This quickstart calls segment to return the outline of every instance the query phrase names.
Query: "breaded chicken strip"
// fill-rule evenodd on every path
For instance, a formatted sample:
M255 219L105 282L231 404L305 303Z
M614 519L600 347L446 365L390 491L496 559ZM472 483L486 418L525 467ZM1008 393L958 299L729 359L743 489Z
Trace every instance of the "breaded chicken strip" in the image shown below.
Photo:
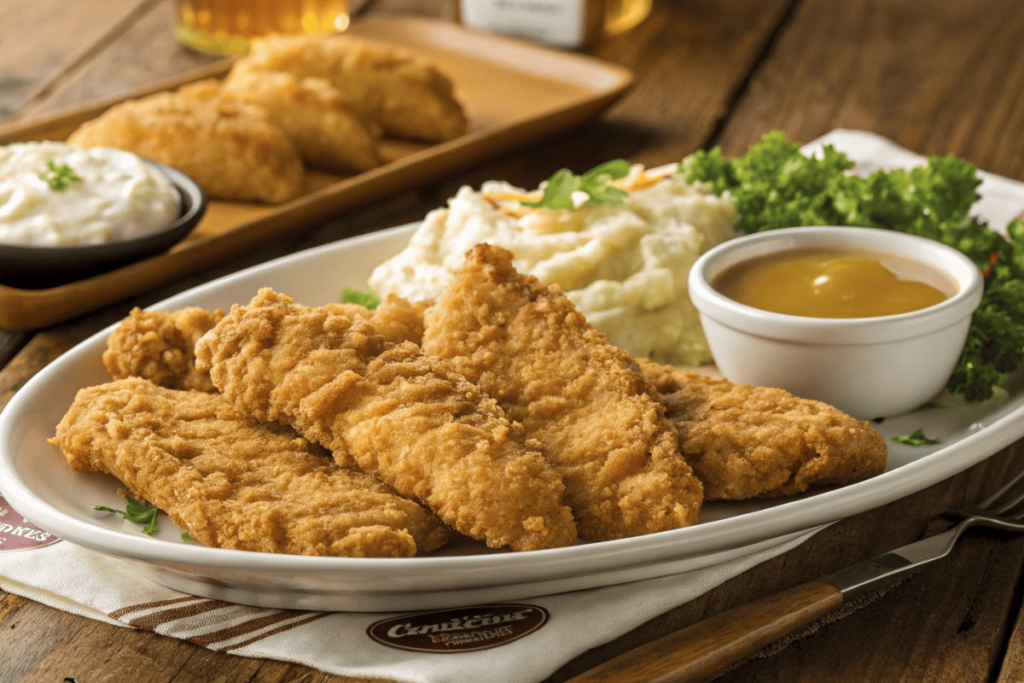
M537 451L526 448L522 428L506 420L494 401L451 371L447 363L424 356L416 343L389 343L370 322L295 304L290 298L265 289L247 306L237 306L196 344L197 368L209 371L215 386L242 411L264 421L281 421L290 424L302 435L336 452L351 454L360 467L393 486L400 494L418 498L458 531L496 547L526 550L570 545L577 539L571 511L562 505L563 484L558 474Z
M59 447L73 470L108 472L123 482L133 496L156 505L201 543L216 547L275 553L367 557L405 557L439 548L451 533L423 507L400 496L370 475L336 465L325 452L310 444L285 426L260 424L241 415L219 394L165 389L143 379L131 378L81 390L50 441Z
M404 298L394 295L387 295L372 311L368 319L386 339L395 343L410 341L418 345L421 343L424 329L424 311L434 303L430 300L411 302Z
M297 197L302 189L304 168L295 147L282 127L262 108L226 98L203 99L174 92L162 92L137 100L128 100L112 107L95 119L86 122L69 136L67 142L87 147L105 146L125 150L178 169L195 180L210 198L277 203Z
M215 390L208 374L195 369L194 347L197 340L214 326L225 315L222 310L208 311L194 306L173 312L143 311L136 306L107 339L107 348L103 355L104 366L113 378L142 377L160 386L175 389L189 389L209 392Z
M468 125L461 106L454 96L452 82L429 61L416 57L399 48L345 35L335 36L276 35L252 40L251 49L243 61L246 68L261 71L284 71L301 78L316 77L328 79L341 95L368 119L378 122L388 136L437 142L449 140L463 134Z
M450 361L456 370L497 400L511 419L523 423L529 436L541 442L543 453L562 474L566 487L566 501L576 516L580 538L594 541L628 537L696 524L702 498L701 485L679 452L675 433L662 414L662 408L646 394L644 380L627 353L609 344L603 335L593 330L557 285L545 287L533 277L516 273L509 250L480 244L472 250L444 294L425 312L424 352Z
M143 311L136 306L108 338L103 358L104 365L113 378L142 377L160 386L175 389L190 389L209 392L216 390L207 373L196 370L194 348L199 338L213 327L225 315L222 310L208 311L197 306L174 311ZM390 294L373 310L354 303L329 304L324 307L328 312L368 319L386 339L395 343L406 341L421 342L423 330L423 311L433 302L425 301L411 303L400 297Z
M737 385L728 381L644 360L640 364L652 396L665 406L667 416L678 432L680 448L702 482L706 500L764 498L801 493L811 486L846 485L881 473L886 466L887 448L885 440L867 422L859 421L822 402L798 398L781 389Z
M379 166L381 162L377 147L380 136L379 127L367 125L345 101L339 92L324 78L300 78L285 72L256 71L248 68L241 62L235 65L221 87L221 95L264 107L281 125L291 139L303 160L310 166L334 172L351 174L366 171Z

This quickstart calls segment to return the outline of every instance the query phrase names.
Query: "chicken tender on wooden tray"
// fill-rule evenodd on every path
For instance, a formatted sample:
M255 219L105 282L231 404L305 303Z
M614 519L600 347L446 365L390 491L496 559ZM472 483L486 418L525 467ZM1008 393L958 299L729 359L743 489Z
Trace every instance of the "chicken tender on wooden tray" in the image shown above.
M783 390L740 385L694 372L646 361L639 361L652 395L666 407L666 414L678 432L680 448L702 482L706 500L735 500L781 496L803 492L811 486L846 485L881 473L885 468L887 453L886 441L867 422L859 421L824 403L795 397Z
M242 60L246 68L261 71L284 71L300 77L318 77L328 79L344 98L367 118L379 122L386 136L437 142L453 139L466 131L467 121L463 108L455 98L453 84L433 63L393 46L348 36L294 36L276 35L252 40L250 53Z
M214 384L240 411L264 421L285 421L308 439L352 456L360 467L393 486L400 494L417 498L457 531L495 547L529 550L570 545L577 539L571 511L562 504L563 484L558 472L535 450L526 445L521 425L508 422L494 401L453 371L446 361L425 356L414 342L393 343L384 338L369 321L295 304L289 297L264 289L246 306L237 306L196 344L197 368L209 371Z
M516 273L509 250L480 244L472 250L444 294L425 312L424 352L450 361L456 370L497 400L511 419L523 423L529 436L540 441L543 453L564 477L567 503L574 511L581 539L596 541L639 535L696 524L702 498L701 485L678 450L677 438L660 405L647 395L644 380L628 353L609 344L603 335L593 330L558 286L543 287L534 277Z
M50 441L59 447L73 470L108 472L123 482L133 496L159 507L199 542L209 546L273 553L365 557L406 557L438 548L447 542L450 531L425 508L400 496L371 475L337 466L328 454L282 425L263 425L240 414L220 394L166 389L136 377L81 390Z
M194 344L225 315L222 310L208 311L195 306L171 312L143 311L136 306L107 339L107 348L103 355L104 366L113 378L142 377L160 386L175 389L189 389L209 392L215 390L208 374L195 369Z
M276 119L288 134L302 158L309 166L329 171L349 174L362 172L377 167L381 162L377 147L381 130L374 124L365 123L328 80L321 78L300 78L290 73L258 71L244 67L244 63L237 63L225 80L221 91L221 95L262 106Z
M87 147L105 146L125 150L178 169L195 180L210 198L278 203L295 198L302 190L304 167L295 147L285 131L263 108L228 98L214 97L205 98L173 92L162 92L141 99L125 101L112 107L98 117L86 122L69 136L67 142Z

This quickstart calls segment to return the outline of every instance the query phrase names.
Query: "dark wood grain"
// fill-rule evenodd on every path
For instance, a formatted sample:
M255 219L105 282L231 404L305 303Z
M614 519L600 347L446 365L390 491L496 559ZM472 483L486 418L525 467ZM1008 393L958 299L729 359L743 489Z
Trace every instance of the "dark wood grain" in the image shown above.
M648 643L571 679L569 683L637 683L645 681L673 681L679 683L699 681L731 664L757 652L766 646L812 623L842 606L843 596L834 586L818 582L809 582L744 605Z
M0 43L0 118L30 116L37 102L47 99L47 92L60 89L60 82L89 60L96 50L126 26L131 25L140 9L155 0L110 0L101 4L81 3L65 3L58 0L5 0Z
M172 26L172 2L149 2L143 4L118 36L94 47L94 53L90 59L64 74L58 84L24 108L19 119L32 118L74 108L79 105L96 101L122 98L128 94L194 69L221 61L222 57L202 54L182 46L166 35Z
M617 156L652 165L676 160L699 147L720 143L727 154L741 154L768 130L779 129L802 142L838 127L874 130L921 154L957 154L986 170L1024 180L1024 49L1024 5L1004 1L824 0L656 0L651 19L630 32L599 43L590 52L636 71L636 87L602 118L535 147L487 161L371 206L346 213L304 234L281 240L82 318L35 333L0 333L0 409L27 380L67 348L123 316L132 305L144 306L211 279L296 250L418 219L463 186L498 177L531 188L561 166L580 171ZM1020 681L1024 670L1024 628L1019 590L1024 556L1024 538L973 530L944 563L910 578L765 649L714 679L722 683L761 681L858 683L862 681ZM180 47L170 35L170 4L162 0L118 0L69 3L52 0L9 0L0 27L0 115L26 119L127 92L214 60ZM0 681L285 681L336 682L351 681L294 664L253 660L211 652L189 643L76 617L0 591ZM939 509L975 502L1024 462L1024 446L1018 443L962 474L893 503L834 524L796 548L566 664L548 680L565 681L634 648L718 614L809 581L919 538ZM453 17L451 1L369 0L367 12Z
M947 681L988 681L996 663L992 660L1006 634L1009 612L1024 557L1024 538L981 532L968 534L943 564L909 577L886 596L769 656L758 658L716 680L725 683L763 679L770 675L797 682L887 680L895 671L908 680ZM1020 447L1004 453L938 487L909 498L908 503L926 499L942 490L942 507L973 502L995 487L1009 467L1014 472L1023 465ZM922 507L899 502L881 509L878 519L879 533L899 514L918 516ZM813 538L800 553L822 552ZM800 557L793 557L793 568L799 567Z
M1024 680L1024 613L1018 600L1015 606L1017 611L1010 636L1007 640L1005 654L999 668L999 675L996 683L1011 683Z
M965 3L948 0L920 3L892 0L835 3L827 0L804 0L779 36L731 113L719 141L727 155L741 154L766 131L779 128L798 141L808 141L838 127L875 131L920 154L955 154L988 171L1018 179L1024 176L1024 92L1009 85L1024 79L1024 14L1018 4L992 0Z

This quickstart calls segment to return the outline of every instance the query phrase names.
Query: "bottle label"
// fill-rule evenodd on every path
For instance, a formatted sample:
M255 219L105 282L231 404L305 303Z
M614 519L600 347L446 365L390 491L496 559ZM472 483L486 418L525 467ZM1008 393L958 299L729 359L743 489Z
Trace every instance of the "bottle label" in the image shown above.
M460 0L460 8L463 24L469 27L527 39L561 47L579 47L584 41L586 18L586 0Z

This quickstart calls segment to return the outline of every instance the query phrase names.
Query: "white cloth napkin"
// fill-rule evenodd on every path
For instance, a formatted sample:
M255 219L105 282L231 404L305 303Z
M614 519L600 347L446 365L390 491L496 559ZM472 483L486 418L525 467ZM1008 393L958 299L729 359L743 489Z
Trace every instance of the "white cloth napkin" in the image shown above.
M547 612L548 618L539 629L519 639L485 650L435 653L400 650L378 643L367 634L368 627L395 614L301 612L248 607L185 595L146 580L115 559L62 541L39 547L11 547L32 545L10 535L30 526L0 499L0 588L56 608L118 626L145 629L237 655L297 662L336 675L377 677L399 681L434 683L465 681L533 682L543 680L564 664L589 649L612 640L660 614L697 597L737 575L804 542L813 532L770 549L703 570L615 586L515 601ZM911 166L923 159L872 133L836 130L804 147L805 153L814 153L829 143L859 162L860 168ZM1001 229L1024 210L1024 183L981 173L983 198L975 207L994 229ZM4 544L5 528L11 542Z
M0 588L61 610L119 626L149 630L230 654L295 662L336 675L376 677L412 683L478 682L529 683L543 680L571 659L703 594L731 578L804 542L814 531L782 545L708 569L605 588L519 600L517 604L543 608L550 614L546 623L525 637L483 651L409 652L379 644L366 633L370 625L400 614L320 613L247 607L183 594L139 577L120 561L62 540L46 546L5 551L0 543ZM16 528L31 526L0 499L0 522Z

